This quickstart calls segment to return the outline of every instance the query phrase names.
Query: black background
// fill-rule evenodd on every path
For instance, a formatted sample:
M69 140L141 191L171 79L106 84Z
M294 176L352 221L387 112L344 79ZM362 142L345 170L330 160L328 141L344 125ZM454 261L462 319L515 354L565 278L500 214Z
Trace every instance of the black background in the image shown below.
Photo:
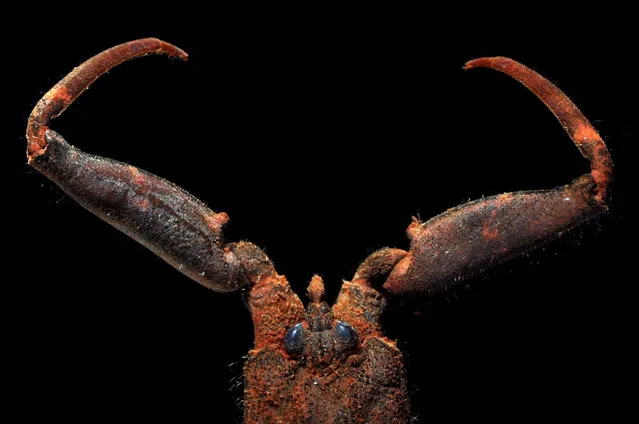
M248 19L244 13L219 16L207 23L113 25L106 28L36 23L5 35L5 92L9 92L9 111L4 113L1 179L5 246L2 293L5 363L3 380L12 395L4 399L24 418L64 418L66 422L133 419L148 422L165 418L177 422L241 422L241 364L252 344L251 320L239 294L214 294L185 278L149 252L77 206L54 185L26 165L24 129L28 115L39 98L72 68L103 49L134 38L157 36L189 52L188 63L153 56L124 64L100 79L51 126L73 144L94 154L116 158L172 180L231 218L226 240L249 240L263 247L300 296L314 272L323 276L330 301L367 255L382 246L408 247L405 229L414 214L426 219L464 201L498 193L563 185L589 168L545 106L515 81L491 70L462 71L462 64L473 57L507 55L543 73L567 93L602 134L612 153L616 174L610 212L542 249L471 280L454 291L431 298L392 299L385 317L385 329L405 354L414 412L419 422L518 422L524 419L609 419L626 401L614 389L630 377L625 361L631 339L636 338L633 276L635 252L629 231L635 226L629 177L636 162L629 149L636 140L636 85L630 57L634 48L621 22L617 32L575 33L559 25L544 39L544 23L529 41L518 38L517 26L489 38L479 29L434 29L407 13L396 16L313 19L306 15L290 20Z

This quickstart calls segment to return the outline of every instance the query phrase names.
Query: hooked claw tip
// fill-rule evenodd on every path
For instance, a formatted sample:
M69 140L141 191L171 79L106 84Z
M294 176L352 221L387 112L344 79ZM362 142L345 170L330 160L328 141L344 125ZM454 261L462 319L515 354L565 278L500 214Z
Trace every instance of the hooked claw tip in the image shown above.
M464 70L467 70L480 67L484 67L498 69L503 62L510 60L502 57L483 57L481 58L474 59L465 63L463 67Z
M189 55L185 51L176 46L171 44L155 38L156 39L149 39L149 41L154 41L160 44L161 48L155 53L164 53L170 56L170 57L174 57L184 61L188 61ZM146 40L137 40L140 42Z

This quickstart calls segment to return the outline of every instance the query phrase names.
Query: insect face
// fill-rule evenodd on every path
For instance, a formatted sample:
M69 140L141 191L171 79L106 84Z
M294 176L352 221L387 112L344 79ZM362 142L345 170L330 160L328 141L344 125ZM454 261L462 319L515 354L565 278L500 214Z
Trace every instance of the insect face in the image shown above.
M358 338L357 331L348 323L334 319L330 306L325 302L318 303L310 303L306 309L306 319L288 329L283 341L285 350L293 357L306 362L318 369L324 368L354 352L358 344Z

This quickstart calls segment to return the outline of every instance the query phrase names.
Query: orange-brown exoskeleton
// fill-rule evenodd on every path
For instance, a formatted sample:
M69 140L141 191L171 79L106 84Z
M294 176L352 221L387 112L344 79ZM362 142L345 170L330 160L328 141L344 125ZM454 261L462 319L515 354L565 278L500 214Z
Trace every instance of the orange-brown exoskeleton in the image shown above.
M100 53L76 68L41 99L30 116L27 127L28 163L59 185L73 199L105 221L134 238L190 278L216 292L231 292L246 287L256 340L244 368L244 418L246 423L407 423L411 415L402 356L395 343L383 335L379 322L387 296L435 293L489 267L533 249L607 210L608 189L612 176L612 164L608 150L597 132L571 101L550 82L522 64L503 57L472 59L465 68L487 67L498 70L520 81L548 106L591 166L591 171L567 185L555 189L507 193L463 204L424 222L414 220L407 229L411 242L409 251L385 247L366 258L350 281L344 282L334 306L323 301L324 285L320 276L313 276L308 288L309 303L306 307L260 248L249 242L226 242L223 231L229 217L223 212L217 213L179 187L159 177L126 164L88 154L71 146L49 126L51 120L63 112L95 79L113 67L132 58L150 54L164 54L186 60L183 50L156 39L142 39L120 45Z

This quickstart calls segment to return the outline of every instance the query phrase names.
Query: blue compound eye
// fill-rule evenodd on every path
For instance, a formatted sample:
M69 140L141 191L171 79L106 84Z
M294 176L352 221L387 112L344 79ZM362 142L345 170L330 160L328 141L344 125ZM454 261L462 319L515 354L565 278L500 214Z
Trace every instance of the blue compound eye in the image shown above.
M341 350L352 350L357 346L358 342L358 336L356 330L352 326L347 323L338 320L333 330L335 339L341 347Z
M299 323L288 329L284 337L284 341L283 341L285 350L291 355L298 356L304 353L306 347L307 341L307 331L301 323Z

